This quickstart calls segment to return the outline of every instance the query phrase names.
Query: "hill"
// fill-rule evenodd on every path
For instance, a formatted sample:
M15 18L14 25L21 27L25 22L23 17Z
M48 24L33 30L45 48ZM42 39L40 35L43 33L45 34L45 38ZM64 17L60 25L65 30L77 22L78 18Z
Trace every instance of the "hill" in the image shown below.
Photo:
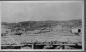
M49 31L52 29L61 29L59 28L63 29L62 28L65 30L66 29L72 29L70 28L75 27L82 26L82 22L81 19L76 19L78 20L74 20L64 21L54 21L50 20L46 21L25 21L16 23L12 23L2 22L1 27L2 25L2 29L6 29L4 28L9 29L12 31L20 31L18 30L22 31L26 31L24 32L37 30L46 31L46 30ZM59 26L59 27L58 28L58 26Z

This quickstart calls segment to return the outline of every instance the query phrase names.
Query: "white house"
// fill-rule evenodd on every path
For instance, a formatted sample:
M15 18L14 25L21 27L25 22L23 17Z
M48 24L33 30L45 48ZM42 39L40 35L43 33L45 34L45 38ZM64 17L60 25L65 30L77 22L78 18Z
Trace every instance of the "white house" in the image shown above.
M72 34L79 35L80 34L82 30L81 27L75 27L77 28L73 27L72 26L71 32Z

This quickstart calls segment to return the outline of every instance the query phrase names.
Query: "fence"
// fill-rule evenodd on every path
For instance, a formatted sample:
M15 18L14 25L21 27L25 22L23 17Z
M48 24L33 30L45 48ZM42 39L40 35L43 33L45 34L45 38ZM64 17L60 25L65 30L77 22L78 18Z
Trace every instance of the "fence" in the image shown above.
M6 46L7 49L11 49L9 47L13 48L16 47L20 47L20 48L24 46L29 46L27 47L31 46L31 49L33 49L37 48L38 45L39 47L38 49L42 49L40 47L43 46L44 47L45 46L49 46L51 45L43 44L37 44L31 43L33 44L21 45L2 45L1 47L3 50ZM82 45L80 44L52 44L52 46L56 46L57 47L58 46L63 49L65 49L66 46L81 46L82 48Z

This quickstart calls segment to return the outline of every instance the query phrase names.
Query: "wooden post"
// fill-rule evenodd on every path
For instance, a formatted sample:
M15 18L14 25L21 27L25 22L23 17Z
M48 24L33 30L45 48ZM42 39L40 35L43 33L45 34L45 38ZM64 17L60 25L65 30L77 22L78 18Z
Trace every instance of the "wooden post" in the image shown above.
M33 48L33 42L32 44L32 50Z
M65 49L65 45L62 45L62 49ZM63 44L65 43L64 41Z

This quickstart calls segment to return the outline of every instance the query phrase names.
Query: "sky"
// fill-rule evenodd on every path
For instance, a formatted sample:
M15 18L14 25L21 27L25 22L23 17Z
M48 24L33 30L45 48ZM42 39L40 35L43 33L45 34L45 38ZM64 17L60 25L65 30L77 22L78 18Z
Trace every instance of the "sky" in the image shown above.
M25 1L3 1L1 4L1 21L4 22L11 22L9 23L14 22L29 21L38 21L53 20L58 20L56 21L61 20L59 21L64 20L79 19L81 19L83 16L82 12L83 10L83 2L81 1L64 1L50 2L44 1L46 2L40 1L42 2L37 1L39 2L35 1L33 2L27 1L29 2Z

